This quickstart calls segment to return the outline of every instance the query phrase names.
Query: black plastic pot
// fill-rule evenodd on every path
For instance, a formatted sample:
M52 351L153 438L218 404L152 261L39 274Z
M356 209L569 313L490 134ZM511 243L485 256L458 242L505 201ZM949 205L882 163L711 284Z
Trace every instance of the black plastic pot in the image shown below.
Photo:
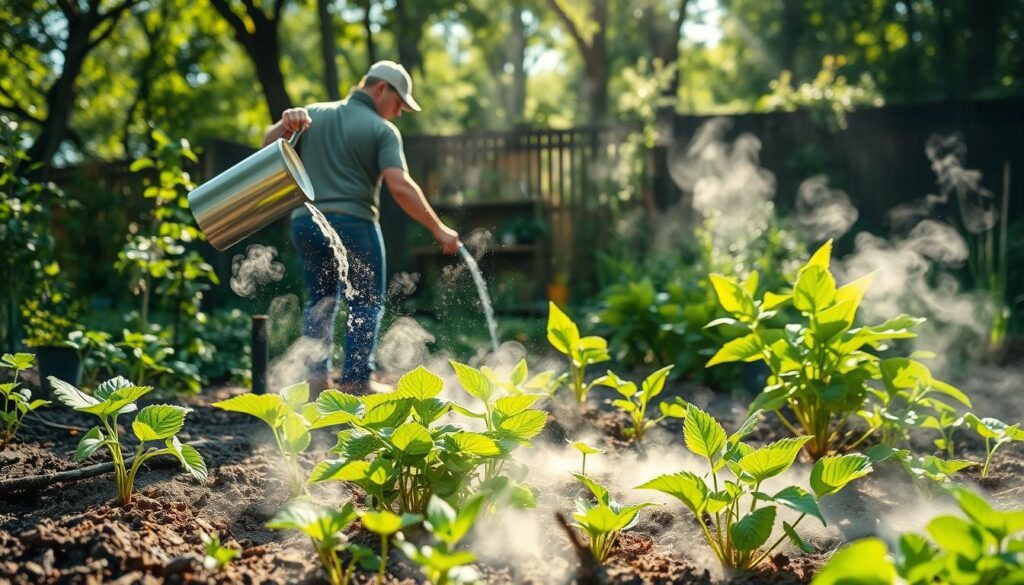
M35 350L40 372L40 384L44 393L52 396L52 387L48 380L49 375L78 387L81 381L82 365L78 352L74 349L66 347L36 347Z

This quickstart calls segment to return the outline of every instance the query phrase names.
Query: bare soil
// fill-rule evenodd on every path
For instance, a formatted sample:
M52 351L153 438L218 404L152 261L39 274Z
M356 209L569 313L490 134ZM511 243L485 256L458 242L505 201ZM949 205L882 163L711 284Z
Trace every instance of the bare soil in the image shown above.
M252 417L213 409L209 404L243 390L219 387L180 401L195 410L188 417L182 441L197 442L209 468L209 484L198 486L173 463L156 461L139 473L132 503L116 506L111 474L28 492L0 494L0 583L25 584L58 583L239 583L248 584L321 583L325 581L307 538L294 532L269 530L264 525L288 500L266 425ZM542 495L534 512L542 526L535 545L542 553L529 563L500 552L483 555L478 566L487 583L555 584L601 582L624 584L787 584L806 583L840 543L865 531L856 516L901 509L915 489L888 469L859 481L833 510L836 528L808 537L820 551L809 556L784 547L753 573L723 575L693 529L695 522L680 506L664 506L644 511L636 528L623 534L605 566L583 573L564 531L554 522L554 512L570 513L581 486L570 477L552 493ZM72 460L80 436L93 422L89 417L56 405L40 412L61 429L30 420L13 444L0 453L0 480L79 468L105 460L105 452L80 465ZM656 465L662 455L657 441L645 451L634 448L624 433L629 420L604 405L599 395L583 413L572 415L567 404L556 404L548 426L537 442L558 448L584 428L601 435L609 453L633 454ZM999 504L1020 506L1024 499L1020 486L1024 463L1024 449L1019 443L1001 446L988 479L967 472L963 479L974 481ZM712 411L730 431L742 422L748 396L721 396L699 388L683 388L684 398ZM200 532L217 532L225 543L243 551L222 573L203 570ZM979 391L974 409L982 416L1003 412L1019 417L1020 389L1013 400L1003 396L1005 389L981 377L980 382L996 390ZM396 551L388 565L388 583L419 583L423 576ZM333 504L361 496L336 483L317 490L316 496ZM321 459L334 442L331 431L320 431L307 455L309 465ZM751 437L756 443L771 440L783 433L778 424L767 418ZM967 459L983 460L982 443L962 437L960 445ZM353 541L375 547L375 538L355 524L350 530ZM657 433L681 439L681 429L670 420ZM373 583L375 575L360 571L356 583ZM650 478L622 478L635 484Z

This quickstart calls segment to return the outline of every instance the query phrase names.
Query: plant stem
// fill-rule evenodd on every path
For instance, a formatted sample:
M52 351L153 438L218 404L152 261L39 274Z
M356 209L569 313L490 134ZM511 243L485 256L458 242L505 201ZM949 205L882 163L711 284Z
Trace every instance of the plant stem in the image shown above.
M385 535L381 534L381 557L380 566L378 572L378 585L382 585L387 563L388 547L387 543L388 539Z
M780 538L767 549L764 553L759 556L748 566L752 568L761 563L774 549L778 547L787 536L785 532ZM807 514L803 512L791 526L795 531L795 528Z

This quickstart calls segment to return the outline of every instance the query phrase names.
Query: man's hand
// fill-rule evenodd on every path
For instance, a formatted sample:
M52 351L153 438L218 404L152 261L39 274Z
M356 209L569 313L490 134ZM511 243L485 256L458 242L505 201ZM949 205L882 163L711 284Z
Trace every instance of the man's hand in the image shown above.
M281 124L283 129L288 132L293 133L308 128L311 124L312 120L305 108L299 108L291 108L284 111L282 115Z
M459 234L454 230L442 224L440 224L433 234L436 240L440 245L444 253L449 254L453 254L457 253L460 246Z

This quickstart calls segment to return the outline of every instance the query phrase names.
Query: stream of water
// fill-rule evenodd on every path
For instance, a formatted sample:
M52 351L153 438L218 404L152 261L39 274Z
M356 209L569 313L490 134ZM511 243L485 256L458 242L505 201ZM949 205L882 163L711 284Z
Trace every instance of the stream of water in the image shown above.
M488 293L486 283L483 278L482 274L476 261L473 256L464 245L460 245L459 249L459 253L470 270L482 304L490 335L492 347L492 350L496 353L499 348L497 329L494 313Z
M344 294L345 298L350 300L356 296L357 292L351 284L348 277L349 271L349 263L347 255L347 251L337 233L320 210L310 203L306 203L314 222L321 230L324 235L328 240L338 265L338 272L340 281L345 285Z

